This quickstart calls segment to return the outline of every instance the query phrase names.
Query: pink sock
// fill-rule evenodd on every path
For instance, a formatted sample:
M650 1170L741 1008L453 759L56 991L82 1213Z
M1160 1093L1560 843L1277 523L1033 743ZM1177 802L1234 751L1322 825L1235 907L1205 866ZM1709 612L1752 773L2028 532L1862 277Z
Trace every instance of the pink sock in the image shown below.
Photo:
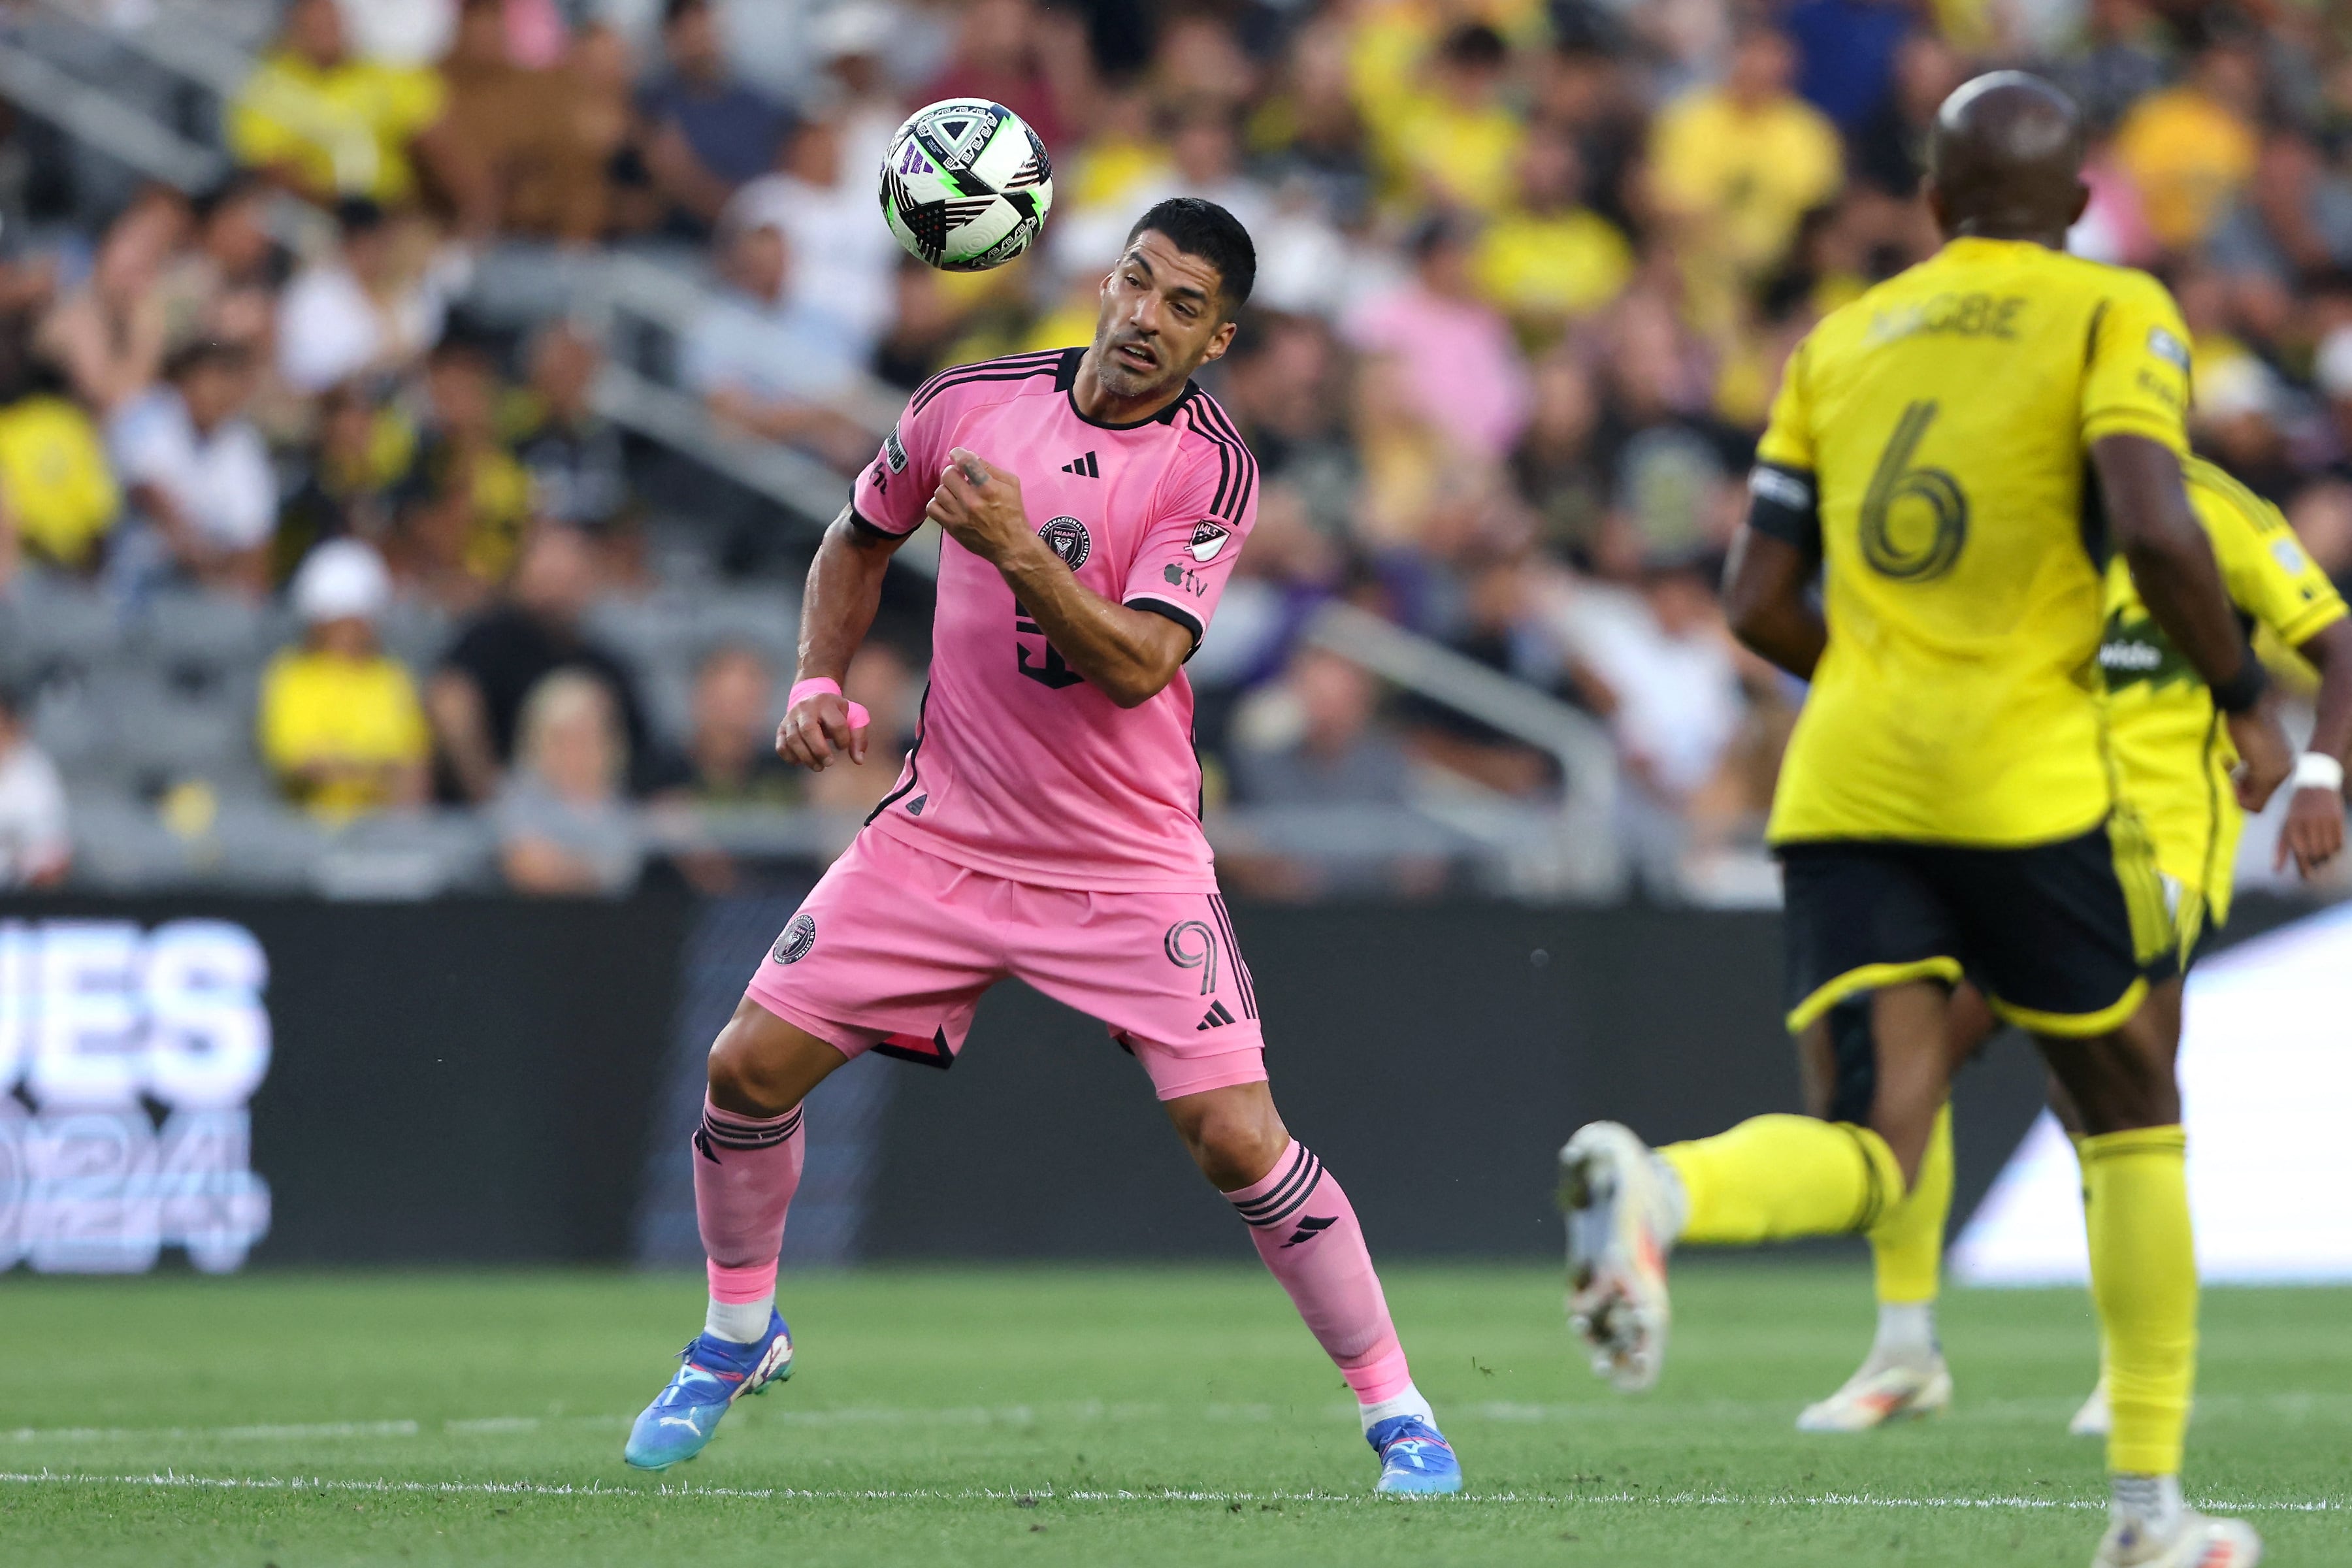
M805 1144L801 1107L770 1120L747 1117L716 1108L706 1100L703 1120L693 1140L693 1170L698 1227L708 1258L711 1298L722 1303L755 1302L773 1295L787 1209L802 1174Z
M1250 1186L1225 1194L1248 1224L1260 1256L1291 1297L1312 1332L1364 1405L1390 1400L1411 1387L1411 1376L1357 1217L1340 1185L1309 1150L1294 1140L1267 1175Z

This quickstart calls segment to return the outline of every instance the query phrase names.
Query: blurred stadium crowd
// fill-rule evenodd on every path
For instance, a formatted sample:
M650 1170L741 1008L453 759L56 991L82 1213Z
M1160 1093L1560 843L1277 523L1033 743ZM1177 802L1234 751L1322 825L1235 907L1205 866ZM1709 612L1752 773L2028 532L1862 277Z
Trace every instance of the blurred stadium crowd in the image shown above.
M1619 763L1613 821L1668 891L1735 898L1759 886L1755 840L1798 692L1731 643L1713 588L1782 358L1819 316L1934 247L1917 189L1924 128L1945 93L1988 64L2031 64L2078 93L2098 129L2082 251L2159 272L2194 330L2198 440L2291 516L2313 553L2352 587L2352 15L2322 0L302 0L223 4L219 37L251 36L251 74L204 110L122 76L124 100L223 151L235 173L191 191L125 177L34 113L9 115L0 169L0 884L294 883L369 892L504 883L536 893L620 892L652 873L713 889L831 853L888 776L786 777L768 753L811 528L678 464L604 416L595 390L620 347L558 297L530 320L477 310L485 278L594 254L640 257L694 281L672 340L647 362L724 437L783 445L837 477L868 460L902 391L949 362L1087 341L1097 284L1135 212L1169 193L1211 196L1244 218L1260 245L1258 297L1212 386L1250 437L1265 476L1258 530L1193 675L1214 805L1331 812L1552 801L1568 785L1553 754L1301 638L1318 605L1347 601L1586 713ZM1040 252L992 274L945 276L901 258L878 218L870 171L909 108L957 94L996 98L1030 120L1055 157L1056 205ZM1313 856L1229 833L1236 879L1273 895L1441 889L1460 880L1444 844L1370 829ZM903 739L926 658L920 602L897 606L849 686ZM81 11L123 28L197 0L118 0ZM0 12L0 38L37 43L45 6Z

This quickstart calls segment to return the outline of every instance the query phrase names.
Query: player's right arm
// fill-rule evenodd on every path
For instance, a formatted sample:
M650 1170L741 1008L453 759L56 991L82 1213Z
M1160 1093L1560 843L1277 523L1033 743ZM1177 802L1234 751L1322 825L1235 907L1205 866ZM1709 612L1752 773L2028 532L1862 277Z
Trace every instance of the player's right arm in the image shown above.
M866 761L868 729L852 728L850 705L838 689L877 613L884 574L902 539L862 523L852 504L829 525L816 552L804 588L794 686L814 679L830 679L836 690L814 692L791 705L780 727L775 749L785 762L821 772L843 753L855 764Z
M834 690L812 692L791 704L779 730L775 751L786 763L821 772L842 754L856 764L866 759L867 729L851 726L851 705L839 690L849 666L872 624L891 556L922 521L926 492L913 481L910 449L927 451L934 424L920 389L854 486L850 501L827 528L812 564L804 588L793 689L812 680L829 681Z
M1822 563L1822 541L1809 404L1804 382L1807 351L1801 343L1789 361L1750 478L1751 509L1746 524L1735 540L1726 570L1725 600L1730 628L1745 646L1787 672L1810 681L1827 643L1827 623L1808 589Z
M2084 382L2082 426L2110 527L2151 616L2213 691L2242 761L2237 786L2242 805L2258 811L2292 771L2292 749L2276 715L2276 698L2236 617L2207 535L2195 519L2181 476L2189 390L2187 331L2169 296L2151 279L2135 279L2111 294L2093 324Z

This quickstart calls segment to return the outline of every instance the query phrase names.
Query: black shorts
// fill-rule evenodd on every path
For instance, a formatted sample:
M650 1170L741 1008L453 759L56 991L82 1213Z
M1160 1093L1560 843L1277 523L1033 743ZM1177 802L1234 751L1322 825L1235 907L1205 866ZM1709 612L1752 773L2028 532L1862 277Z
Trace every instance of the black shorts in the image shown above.
M1980 985L1996 1015L2032 1032L2077 1037L2106 1033L2137 1011L2150 979L2168 973L2173 940L2162 889L2143 834L2125 817L2068 840L2017 848L1991 848L1870 840L1812 841L1779 846L1784 873L1788 1026L1799 1032L1848 996L1924 978L1956 985L1964 976Z

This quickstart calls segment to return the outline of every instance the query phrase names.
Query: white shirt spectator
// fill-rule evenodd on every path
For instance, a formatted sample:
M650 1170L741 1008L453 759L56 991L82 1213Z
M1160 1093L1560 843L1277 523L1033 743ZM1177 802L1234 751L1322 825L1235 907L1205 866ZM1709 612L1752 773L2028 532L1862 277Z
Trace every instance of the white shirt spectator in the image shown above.
M171 496L205 542L223 549L242 552L268 542L275 531L278 497L266 443L253 426L240 416L224 420L208 434L198 430L178 390L163 385L142 395L110 421L109 445L117 473L128 486L151 485Z
M339 0L353 55L362 58L404 66L432 66L447 53L456 31L459 0L403 0L392 5L383 0Z
M387 307L372 299L348 267L331 262L304 272L289 284L280 300L277 332L278 369L283 379L297 391L315 395L363 373L422 353L440 338L446 314L446 296L436 279L409 289Z
M1670 628L1637 594L1586 585L1565 609L1559 627L1569 648L1607 685L1618 703L1609 723L1621 750L1644 765L1657 786L1671 798L1684 797L1711 780L1745 715L1736 664L1724 638L1711 627Z
M71 858L66 795L58 773L50 759L28 739L6 740L12 725L0 714L0 888L29 886L55 876Z
M894 271L898 249L887 226L877 221L869 168L849 167L833 185L821 185L784 174L767 174L745 185L731 201L727 223L742 226L773 226L784 234L794 259L791 290L793 302L835 315L855 334L856 356L862 363L890 322L895 302Z
M822 402L847 392L856 384L862 366L858 333L846 321L794 293L780 304L768 305L737 289L719 293L682 336L678 371L684 385L701 397L727 388L769 401Z

